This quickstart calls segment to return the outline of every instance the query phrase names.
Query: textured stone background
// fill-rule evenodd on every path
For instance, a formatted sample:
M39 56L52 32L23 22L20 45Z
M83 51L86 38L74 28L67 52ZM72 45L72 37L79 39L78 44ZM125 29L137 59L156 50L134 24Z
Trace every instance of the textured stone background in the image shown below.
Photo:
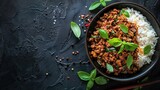
M90 72L93 68L92 65L88 64L88 59L84 47L85 33L82 33L81 40L76 39L73 34L71 30L69 25L70 21L74 21L80 24L78 16L89 12L85 6L89 6L94 0L0 0L0 90L85 90L86 82L81 81L77 76L77 71L82 70ZM160 22L160 0L125 0L128 1L135 2L140 4L148 8L157 18ZM136 84L135 82L131 82L123 83L114 81L110 81L107 85L103 86L99 86L95 85L92 90L97 90L110 89L121 86L125 86L129 85ZM160 71L158 68L153 70L154 73L150 74L150 81L157 79L160 79ZM152 89L156 90L160 89L159 85L155 85L144 87L144 89ZM81 53L76 56L72 56L72 51L77 51L77 50ZM113 0L107 4L109 4L122 0ZM73 59L66 61L67 56ZM74 71L71 71L71 68L74 68ZM67 77L71 77L68 81ZM74 44L74 47L71 45ZM48 73L48 75L45 74Z

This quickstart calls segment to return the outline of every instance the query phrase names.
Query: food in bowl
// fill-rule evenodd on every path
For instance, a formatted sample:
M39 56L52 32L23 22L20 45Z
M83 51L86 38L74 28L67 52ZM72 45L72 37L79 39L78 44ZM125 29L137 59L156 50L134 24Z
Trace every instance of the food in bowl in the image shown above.
M102 68L106 68L106 73L108 74L113 73L114 75L125 74L132 74L138 71L142 67L146 64L148 64L151 62L151 58L154 53L158 37L156 37L157 35L150 23L147 20L140 12L135 10L132 8L122 8L121 10L115 9L112 10L106 13L97 21L97 26L96 24L95 29L88 40L90 44L90 49L89 53L92 59L97 60L97 61Z

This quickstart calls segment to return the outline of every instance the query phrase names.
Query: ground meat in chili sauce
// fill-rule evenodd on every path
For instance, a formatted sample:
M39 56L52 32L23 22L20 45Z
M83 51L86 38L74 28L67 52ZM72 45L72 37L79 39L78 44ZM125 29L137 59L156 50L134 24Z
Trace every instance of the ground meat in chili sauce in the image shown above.
M134 51L129 51L123 50L123 52L119 54L118 53L119 47L118 50L111 52L106 52L105 48L109 48L113 47L107 42L107 40L100 37L99 32L97 28L99 28L103 29L107 31L109 36L109 39L114 38L119 38L123 41L130 42L134 42L132 43L138 44L137 41L137 27L134 23L128 22L126 17L124 15L120 15L120 10L114 9L113 10L107 13L103 13L105 14L101 17L100 16L100 20L97 21L97 24L95 28L97 30L95 31L90 35L95 37L90 37L88 41L90 42L91 51L89 52L92 58L93 58L99 62L101 66L101 67L106 68L106 62L107 63L111 64L113 66L114 70L114 75L117 75L121 73L125 74L129 73L130 74L135 73L139 68L136 62L138 58L137 52L138 54L138 49L137 49ZM130 53L133 57L133 63L130 68L130 69L127 68L126 63L127 57ZM128 32L127 34L123 33L119 26L119 24L123 24L128 27ZM109 74L110 72L106 69L106 73Z

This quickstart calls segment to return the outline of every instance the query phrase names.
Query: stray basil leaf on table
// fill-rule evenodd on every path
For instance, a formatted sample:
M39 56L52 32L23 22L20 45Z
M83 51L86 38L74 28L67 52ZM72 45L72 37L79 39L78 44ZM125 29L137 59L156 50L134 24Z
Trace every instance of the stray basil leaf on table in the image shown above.
M75 36L79 39L80 39L81 33L80 27L79 27L77 23L76 25L76 23L72 21L70 24L72 30Z
M86 72L82 71L80 71L79 70L78 75L81 80L88 81L90 78L90 74Z

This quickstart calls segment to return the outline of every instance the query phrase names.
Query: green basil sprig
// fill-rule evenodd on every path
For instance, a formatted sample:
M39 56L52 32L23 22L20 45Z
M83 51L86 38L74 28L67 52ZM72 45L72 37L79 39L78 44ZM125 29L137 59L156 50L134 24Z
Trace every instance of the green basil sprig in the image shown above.
M131 64L132 66L133 60L133 55L132 57L130 53L127 58L126 64L127 64L128 69L130 69Z
M129 13L127 13L129 12L124 9L123 8L120 12L120 14L122 14L126 16L126 17L130 17Z
M93 79L94 80L96 76L97 72L95 68L94 70L91 71L90 75L90 79Z
M93 80L89 80L87 84L86 90L90 90L93 86L94 85L94 81Z
M148 45L144 47L143 52L144 50L144 55L149 54L151 50L151 45Z
M133 51L139 46L137 44L128 42L123 42L124 46L125 44L125 49L129 51Z
M109 38L108 33L106 30L100 29L99 28L99 33L102 38L107 39Z
M106 2L110 1L112 0L98 0L100 1L96 1L91 4L89 8L89 10L93 10L97 8L101 5L105 7L106 6Z
M90 74L86 72L82 71L79 71L78 73L78 77L79 76L81 80L88 81L90 78Z
M128 27L123 24L121 24L119 25L121 30L125 33L128 33Z
M86 90L90 90L93 86L94 84L94 80L98 85L102 85L107 84L108 80L104 77L101 76L97 77L96 76L97 72L95 68L94 70L92 70L90 74L86 72L82 71L78 71L78 73L77 73L80 79L84 81L88 81L86 88Z
M89 8L89 10L93 10L99 7L101 4L99 1L95 1L97 2L93 2Z
M122 41L121 39L117 38L111 38L113 39L109 39L108 42L109 44L115 47L117 47L121 46L118 52L118 54L122 52L124 49L128 51L133 51L139 46L137 44L129 42Z
M107 63L106 62L106 67L109 72L113 72L114 70L113 66Z
M80 27L79 27L77 23L76 25L76 23L72 21L70 24L72 30L75 36L79 39L80 39L81 33Z
M107 83L107 81L104 77L100 76L95 78L95 82L99 85L103 85Z
M125 46L123 45L121 45L120 50L119 48L118 54L122 52L124 50Z
M100 3L103 4L101 5L105 7L106 5L106 1L104 0L100 0Z
M118 38L111 38L113 39L109 39L108 42L109 44L115 47L119 47L122 43L122 40Z

